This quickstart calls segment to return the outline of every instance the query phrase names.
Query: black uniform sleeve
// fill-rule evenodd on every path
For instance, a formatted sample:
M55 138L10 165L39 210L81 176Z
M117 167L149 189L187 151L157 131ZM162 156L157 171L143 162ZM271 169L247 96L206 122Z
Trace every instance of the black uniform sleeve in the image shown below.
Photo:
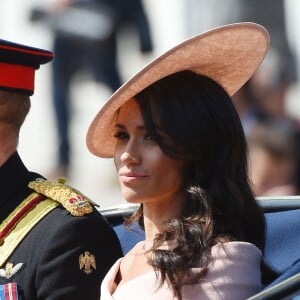
M61 211L59 216L52 223L43 237L40 242L45 243L44 248L44 252L38 265L35 282L37 294L37 299L50 300L91 300L100 298L100 285L104 276L116 259L122 256L120 245L116 235L108 223L99 213L95 211L91 214L83 217L72 217L65 211ZM84 253L89 253L91 259L84 260ZM80 267L80 257L82 258ZM94 265L93 258L96 260Z

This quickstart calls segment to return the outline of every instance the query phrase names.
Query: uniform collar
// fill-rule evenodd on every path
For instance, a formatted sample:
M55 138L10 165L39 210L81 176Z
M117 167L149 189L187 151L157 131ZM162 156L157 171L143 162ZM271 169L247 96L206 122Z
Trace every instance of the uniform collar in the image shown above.
M23 163L17 152L15 152L0 168L1 195L0 200L0 206L1 206L15 196L17 196L18 191L23 190L27 185L29 172Z

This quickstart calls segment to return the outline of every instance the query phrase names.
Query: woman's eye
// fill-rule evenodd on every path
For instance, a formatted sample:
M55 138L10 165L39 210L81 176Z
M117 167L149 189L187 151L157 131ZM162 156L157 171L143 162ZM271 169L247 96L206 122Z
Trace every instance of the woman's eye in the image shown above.
M145 140L150 141L155 141L156 140L154 136L150 134L146 134L144 138Z
M124 132L118 132L114 134L114 137L117 139L121 140L129 138L129 137L128 133Z

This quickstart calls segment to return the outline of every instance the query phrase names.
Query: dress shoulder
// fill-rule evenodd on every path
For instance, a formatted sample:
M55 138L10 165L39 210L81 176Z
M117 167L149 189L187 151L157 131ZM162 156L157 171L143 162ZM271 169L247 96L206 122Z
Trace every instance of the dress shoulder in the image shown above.
M187 300L188 299L197 299L197 295L201 295L201 299L207 299L238 300L245 299L258 292L262 289L261 278L261 273L260 266L262 255L261 251L253 244L245 242L228 242L218 244L212 247L212 261L209 267L208 272L204 279L195 285L183 286L183 292ZM193 268L192 273L197 272L199 268Z

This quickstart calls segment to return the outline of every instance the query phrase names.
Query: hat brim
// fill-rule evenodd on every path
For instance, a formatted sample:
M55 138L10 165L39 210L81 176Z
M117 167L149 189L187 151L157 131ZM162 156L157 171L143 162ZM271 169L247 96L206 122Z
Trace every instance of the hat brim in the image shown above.
M113 157L116 142L112 134L114 131L114 122L115 112L126 102L132 98L138 93L156 81L174 73L185 70L190 70L209 77L222 86L227 93L231 96L245 84L254 73L264 58L268 49L270 41L269 35L266 29L260 25L248 22L225 25L216 28L188 39L156 58L114 92L96 116L89 127L86 140L89 151L95 155L106 158Z

